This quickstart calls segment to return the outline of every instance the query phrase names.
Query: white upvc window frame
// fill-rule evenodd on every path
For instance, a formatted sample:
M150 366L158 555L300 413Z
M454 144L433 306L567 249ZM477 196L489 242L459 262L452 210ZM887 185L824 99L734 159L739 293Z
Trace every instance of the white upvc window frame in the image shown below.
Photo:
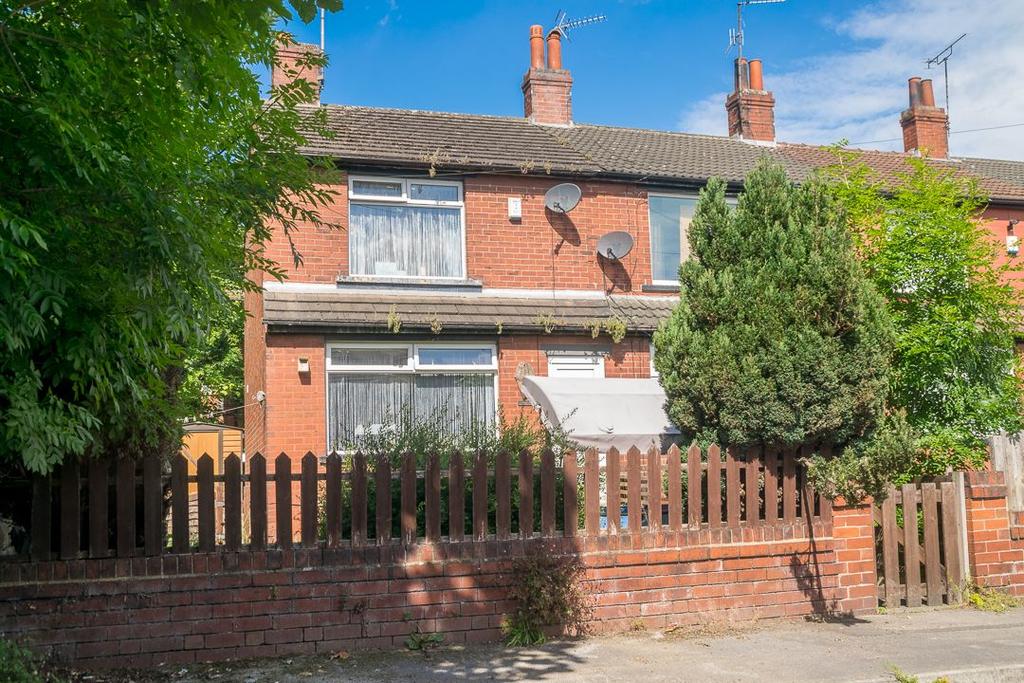
M425 278L417 275L392 275L354 274L355 277L371 280L413 280L462 281L468 278L467 253L468 249L464 187L462 181L437 180L429 177L381 176L373 175L348 175L348 204L366 204L392 206L418 206L452 208L458 208L462 235L462 276L429 276ZM444 200L424 200L411 198L410 189L411 184L422 184L455 187L458 193L458 201ZM396 183L401 185L402 193L400 197L391 197L357 194L354 189L354 184L359 181L367 182ZM351 212L348 223L351 224ZM349 256L351 262L351 252Z
M648 232L650 253L651 257L650 261L651 269L652 284L657 285L664 285L671 286L680 284L677 279L654 279L654 258L655 248L651 215L650 198L655 197L686 199L695 201L699 198L699 194L679 192L648 192ZM680 266L682 262L682 258L680 258ZM682 251L682 242L680 248ZM680 236L681 241L683 236Z
M328 393L330 389L330 374L389 374L400 375L489 374L493 376L493 385L496 425L499 420L501 411L497 344L493 342L459 340L442 342L332 341L325 344L325 409L325 433L327 437L326 452L330 452L330 403ZM331 351L335 348L405 348L407 352L407 362L405 366L369 366L361 365L339 366L331 364ZM422 348L488 348L491 353L491 363L487 365L418 365L418 351Z
M655 366L655 345L653 339L649 341L649 369L651 378L659 378L660 375Z

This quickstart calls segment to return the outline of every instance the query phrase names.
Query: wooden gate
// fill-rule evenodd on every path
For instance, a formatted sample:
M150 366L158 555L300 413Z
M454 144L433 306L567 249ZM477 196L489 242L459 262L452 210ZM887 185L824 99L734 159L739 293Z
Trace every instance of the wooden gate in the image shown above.
M964 554L966 539L963 505L963 473L955 474L935 481L903 485L899 490L891 486L884 501L874 507L879 584L879 601L886 607L954 604L960 601L960 593L966 578Z

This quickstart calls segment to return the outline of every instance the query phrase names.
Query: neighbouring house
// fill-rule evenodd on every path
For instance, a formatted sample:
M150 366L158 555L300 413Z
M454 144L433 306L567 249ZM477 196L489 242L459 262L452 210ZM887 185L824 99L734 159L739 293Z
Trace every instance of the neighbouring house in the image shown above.
M763 155L773 158L798 182L834 158L821 147L775 141L774 96L766 89L760 60L734 61L735 89L725 102L728 137L583 124L572 118L572 77L561 61L560 35L533 25L529 39L530 64L522 80L523 118L322 104L333 137L309 136L306 153L333 158L342 175L323 217L341 229L305 229L292 236L304 262L294 268L287 239L278 231L267 250L289 273L283 283L257 273L262 289L246 297L245 361L246 445L248 452L324 453L345 447L404 409L422 418L447 405L447 429L457 430L472 422L494 422L500 409L508 418L546 406L549 421L561 420L575 393L587 406L587 418L568 426L582 443L604 446L667 435L671 430L662 415L644 422L625 408L624 393L658 398L651 357L651 334L676 304L678 264L687 257L687 227L700 189L712 175L726 179L731 193L741 192L743 179ZM863 160L881 172L900 170L907 155L926 154L933 164L975 176L992 201L984 214L994 239L1003 244L1014 222L1024 217L1024 162L954 157L950 155L946 112L935 104L931 80L909 80L909 105L900 118L906 152L863 152ZM563 182L581 189L579 204L568 213L545 207L545 194ZM633 248L616 259L597 252L600 240L611 233L628 233ZM298 46L280 54L285 62L313 46ZM274 69L274 84L287 77Z

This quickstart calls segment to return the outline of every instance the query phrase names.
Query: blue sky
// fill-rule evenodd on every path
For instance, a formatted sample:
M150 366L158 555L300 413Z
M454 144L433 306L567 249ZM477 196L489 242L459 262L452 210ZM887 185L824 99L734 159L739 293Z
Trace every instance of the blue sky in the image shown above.
M728 29L736 24L734 0L597 0L553 2L431 2L423 0L348 0L344 11L327 17L327 50L330 58L323 102L522 116L521 78L528 65L528 26L537 22L549 28L559 7L573 17L605 13L608 21L578 30L564 49L564 65L572 71L574 119L579 122L725 134L724 95L732 88L732 52L726 53ZM962 32L970 32L953 60L953 130L1024 122L1024 87L1006 88L1004 83L1024 82L1017 46L1024 24L1020 0L885 0L873 3L850 0L789 0L782 4L749 7L745 12L746 55L764 59L766 86L776 93L779 140L826 143L845 137L854 143L899 137L898 112L906 106L906 79L913 75L934 75L941 100L941 75L924 70L923 60ZM954 154L1024 158L1024 127L997 133L956 134L950 144ZM294 22L286 27L304 42L319 42L319 22L305 26ZM868 144L873 148L898 148L898 141Z

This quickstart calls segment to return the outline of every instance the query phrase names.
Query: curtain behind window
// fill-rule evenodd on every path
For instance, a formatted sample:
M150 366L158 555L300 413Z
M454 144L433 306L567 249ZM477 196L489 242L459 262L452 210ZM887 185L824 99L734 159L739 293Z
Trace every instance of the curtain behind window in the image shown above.
M379 429L381 425L394 425L405 416L415 420L439 419L438 426L448 434L456 434L474 424L493 426L496 416L493 374L395 375L330 374L328 390L328 417L329 443L332 449L342 449L355 442L365 432Z
M463 242L460 209L446 207L386 206L351 204L350 211L349 240L350 273L358 275L425 277L463 277Z

